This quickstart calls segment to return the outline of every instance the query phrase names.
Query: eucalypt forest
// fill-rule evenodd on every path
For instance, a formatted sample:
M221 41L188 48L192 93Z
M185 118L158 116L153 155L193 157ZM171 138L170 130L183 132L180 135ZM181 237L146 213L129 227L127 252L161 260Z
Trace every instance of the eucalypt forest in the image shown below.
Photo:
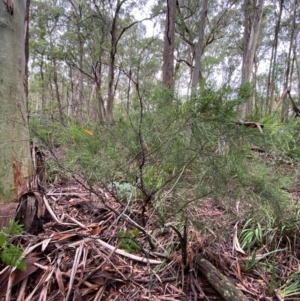
M186 0L151 1L111 0L31 0L25 16L29 21L28 35L24 42L27 46L27 84L23 94L26 104L21 105L23 138L32 144L29 152L21 157L32 160L31 190L17 194L22 205L17 214L17 221L25 225L25 233L12 240L24 249L30 245L36 262L23 287L14 285L9 286L12 298L22 292L28 300L38 300L40 292L49 300L225 300L295 300L300 297L300 220L300 107L299 0L266 1L262 0L241 1L237 0L202 1ZM35 216L28 221L28 204L35 204ZM32 267L31 257L26 253L21 266ZM13 19L9 4L3 1L4 13ZM15 121L3 115L1 127ZM11 141L6 131L4 139L6 152ZM0 296L8 293L8 287L0 288ZM1 171L0 180L8 175Z

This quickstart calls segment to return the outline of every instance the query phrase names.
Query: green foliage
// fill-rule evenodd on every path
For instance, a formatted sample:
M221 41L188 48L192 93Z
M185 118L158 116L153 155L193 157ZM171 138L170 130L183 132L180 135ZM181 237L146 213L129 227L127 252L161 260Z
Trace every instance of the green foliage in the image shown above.
M141 250L140 246L136 243L135 239L139 238L140 234L139 230L137 228L133 228L133 229L129 231L130 230L124 231L120 231L118 232L118 236L121 240L120 244L120 248L129 253L133 253Z
M285 283L281 286L279 290L278 290L280 295L282 298L294 296L299 296L300 292L300 271L296 271L298 272L293 273L285 279L284 280Z
M113 183L109 185L109 188L113 190L113 191L117 197L122 199L126 201L130 201L135 195L136 197L136 188L132 185L128 183L120 183L116 181L113 182Z
M134 100L132 108L124 113L121 109L116 115L114 124L110 127L93 123L82 126L69 118L65 125L42 117L31 117L32 136L53 152L58 148L60 160L57 161L55 156L48 160L48 173L54 180L58 174L80 175L91 183L103 183L115 189L120 198L127 200L131 197L152 195L153 201L158 202L161 215L168 219L188 203L188 198L172 201L172 208L167 200L178 192L192 196L196 199L209 195L230 209L238 199L258 216L260 211L250 209L255 207L270 210L270 214L280 223L283 211L289 208L289 197L285 191L289 184L286 177L279 173L275 174L271 171L272 166L259 155L250 150L253 145L267 149L270 142L282 129L281 125L265 126L263 136L257 129L236 125L236 108L245 92L235 91L238 98L232 99L232 91L227 86L217 90L212 87L203 86L190 100L182 102L176 97L170 102L165 100L170 98L170 91L157 87ZM171 195L163 192L172 191Z
M299 133L300 129L300 122L299 118L295 118L288 121L289 122L282 121L280 116L275 115L273 116L267 116L262 119L262 121L265 125L266 138L266 142L269 149L271 149L274 155L274 159L280 163L291 163L293 162L299 164L300 162L300 137Z
M277 249L272 251L264 253L265 254L258 255L256 250L255 250L251 253L251 257L246 260L244 265L242 267L244 271L248 271L252 269L257 265L260 264L261 266L265 266L265 264L263 262L266 258L271 256L282 251L284 251L284 249ZM273 271L272 272L273 274Z
M252 248L255 244L259 247L263 247L264 241L263 232L261 224L258 222L254 222L253 224L253 220L251 217L245 224L242 230L240 236L241 246L244 250L244 248L248 249Z
M12 220L11 220L8 227L3 227L0 231L6 235L18 235L22 234L24 230L23 231L23 226L18 224L18 223Z
M11 220L8 227L3 227L0 232L0 257L1 261L10 266L13 266L22 271L26 271L26 262L21 248L13 245L10 245L8 241L10 236L16 235L20 235L23 233L23 229L21 225L20 225L16 222L12 220Z

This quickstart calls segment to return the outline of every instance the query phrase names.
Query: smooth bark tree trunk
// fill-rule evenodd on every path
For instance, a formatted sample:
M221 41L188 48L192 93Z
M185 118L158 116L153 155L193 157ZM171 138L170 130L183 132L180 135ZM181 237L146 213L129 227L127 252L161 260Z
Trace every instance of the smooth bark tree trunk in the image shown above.
M41 61L39 65L40 69L40 74L42 88L41 86L41 111L44 112L46 107L46 87L44 73L44 55L42 55ZM37 106L38 108L38 104L39 105L37 101Z
M117 32L117 27L119 18L119 14L122 6L125 2L124 0L122 1L117 1L117 4L113 19L111 30L110 32L111 36L111 45L109 57L108 83L108 95L107 100L106 117L105 115L106 122L109 126L111 124L113 116L114 102L114 96L115 92L114 88L115 76L115 62L116 58L118 41Z
M299 61L297 52L294 53L296 68L297 75L297 79L298 95L298 99L300 99L300 63ZM297 45L296 43L294 50L296 51Z
M78 58L79 56L78 63L78 68L74 70L75 79L76 83L73 85L72 94L72 98L71 102L73 107L69 110L73 116L76 121L81 122L83 119L83 94L84 90L83 77L82 69L83 70L84 45L84 41L82 37L81 29L82 13L82 5L75 2L76 1L68 0L73 9L73 20L76 28L77 40L77 44Z
M288 88L291 90L292 78L293 71L292 64L292 54L294 46L295 40L295 35L296 29L297 23L296 25L297 12L298 0L294 0L293 19L293 23L292 21L290 40L289 49L287 58L285 75L284 90ZM287 112L288 112L289 104L288 102L283 102L282 105L282 117L286 116Z
M69 116L73 116L73 110L74 94L74 88L73 77L74 79L73 72L73 68L71 67L69 67L69 73L71 89L71 93L70 94L68 98L67 96L67 115Z
M193 73L192 82L192 89L196 89L202 77L201 68L201 63L203 48L204 35L206 19L207 15L208 0L204 0L202 6L201 18L197 45L195 59L195 65Z
M27 0L9 1L0 0L0 100L1 104L0 115L0 202L6 202L13 201L24 192L27 188L32 175L32 164L30 152L30 146L28 126L26 89L27 83L25 45L27 33L27 24L26 20L27 6Z
M56 98L58 104L59 114L60 121L63 125L64 123L64 116L62 107L62 103L59 89L58 78L57 65L56 58L54 58L53 61L54 72L53 77L54 82L55 86L55 90Z
M251 82L251 76L254 63L254 59L256 50L258 45L258 40L260 31L262 15L263 12L264 0L255 1L245 0L244 3L244 47L243 52L242 75L242 79L241 84L243 85ZM243 119L250 111L252 107L252 103L251 99L246 99L239 107L240 114Z
M175 34L175 30L176 8L176 0L167 0L166 25L165 26L164 46L163 55L163 61L162 76L163 86L169 89L173 88L174 80L174 52Z
M283 8L284 0L280 0L279 12L275 28L274 41L273 39L272 52L270 62L270 63L268 78L267 95L266 112L270 114L271 111L274 99L275 83L275 74L277 59L278 42L278 38L281 22L282 12Z

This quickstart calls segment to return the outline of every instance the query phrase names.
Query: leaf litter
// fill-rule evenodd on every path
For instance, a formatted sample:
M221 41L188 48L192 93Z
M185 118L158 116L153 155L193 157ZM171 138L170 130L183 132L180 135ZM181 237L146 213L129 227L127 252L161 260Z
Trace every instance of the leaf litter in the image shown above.
M242 272L241 266L247 260L246 255L240 247L236 232L238 225L233 221L229 221L223 208L209 199L203 201L200 207L194 208L193 219L207 223L207 233L200 232L193 224L188 226L187 257L184 265L179 235L175 230L178 224L167 225L163 228L159 227L152 221L151 208L148 209L146 225L141 226L139 214L142 205L137 201L129 206L117 200L110 192L100 188L92 193L74 180L67 183L53 186L46 191L43 200L48 212L48 216L43 226L44 231L36 236L28 234L16 238L19 245L23 247L26 256L27 268L24 273L14 268L0 265L0 300L35 301L49 301L114 300L118 301L137 300L169 301L178 300L224 300L212 287L197 264L197 257L205 258L217 267L218 271L224 275L246 296L246 300L279 300L278 291L274 292L276 299L269 291L271 279L263 274ZM219 229L232 228L227 240L219 240L218 231L208 223L215 218ZM299 266L299 259L295 256L290 257L288 273L292 273L292 267ZM277 255L282 262L287 260L287 250L282 249ZM286 300L299 300L295 297Z

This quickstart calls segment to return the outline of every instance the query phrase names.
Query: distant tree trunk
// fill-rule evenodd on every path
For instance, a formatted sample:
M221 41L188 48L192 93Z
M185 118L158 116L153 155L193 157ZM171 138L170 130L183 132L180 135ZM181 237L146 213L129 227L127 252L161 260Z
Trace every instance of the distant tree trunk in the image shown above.
M110 61L108 75L108 95L107 99L106 118L106 122L107 124L111 124L113 116L114 102L114 88L115 68L116 48L116 19L114 19L111 34L111 44L110 57Z
M192 89L196 89L199 84L199 82L202 78L201 65L201 60L202 56L203 48L204 35L207 12L208 0L204 0L202 6L201 18L199 32L198 37L198 41L196 50L195 61L195 65L193 73L192 82Z
M73 97L74 92L72 91L74 91L73 76L73 71L72 67L69 67L69 73L71 88L71 92L68 98L67 99L67 115L69 116L73 116L73 105L74 97L73 99L74 95Z
M298 59L298 55L296 51L297 47L297 43L294 48L295 52L294 54L295 58L296 69L297 75L297 79L298 95L298 99L300 99L300 63Z
M296 25L297 11L298 0L295 0L294 3L293 21L292 23L290 41L289 48L286 65L285 79L284 86L284 90L288 88L291 89L292 79L292 54L294 46L295 40L295 34L297 23ZM283 102L282 105L282 116L286 115L288 111L289 103L287 102Z
M110 58L109 62L108 79L108 92L107 103L106 114L105 118L107 124L111 124L113 116L114 103L115 89L114 85L115 79L115 63L117 51L117 48L119 40L120 39L123 32L118 36L117 33L117 29L120 11L122 6L126 1L127 0L121 0L123 1L118 0L117 3L116 10L115 10L111 28L110 32L111 36L111 45L109 57Z
M106 116L106 112L105 108L104 101L102 94L102 86L103 68L101 61L99 61L93 65L93 78L95 83L92 89L92 91L90 97L91 109L92 107L93 112L90 112L94 115L92 116L91 116L94 120L98 119L99 123L102 124L105 120L104 121L104 116ZM96 105L92 103L94 98L97 102Z
M25 15L28 11L28 4L27 0L9 1L0 0L0 61L0 100L1 104L0 117L0 156L0 202L6 202L13 201L24 192L27 188L32 175L32 165L30 151L27 111L27 100L26 95L27 85L26 52L25 47L27 32L28 16Z
M267 95L266 112L270 114L272 107L274 99L275 83L275 74L277 59L278 42L278 38L281 22L282 12L283 8L284 0L280 0L279 12L275 28L274 41L273 39L272 52L270 62L269 72L268 76Z
M166 25L165 26L164 46L163 55L163 59L162 78L163 86L169 89L173 88L174 82L174 52L175 34L175 30L176 8L176 0L167 0Z
M54 70L53 79L55 87L55 92L58 105L59 113L60 122L63 124L64 122L64 117L63 112L61 99L59 89L58 81L57 66L56 58L53 59L53 64Z
M44 54L42 54L42 56L41 60L39 64L40 71L41 85L42 85L41 90L41 111L44 112L45 112L46 104L46 94L45 96L46 91L45 86L44 69Z
M81 102L80 104L81 94L81 72L79 69L75 69L73 74L74 74L73 78L72 89L72 110L74 119L78 121L80 120L80 110Z
M83 98L84 92L83 75L81 71L82 69L83 71L83 59L84 53L83 46L83 42L81 38L80 34L78 31L78 35L79 43L78 41L79 55L79 69L77 73L78 86L77 95L77 101L78 109L77 120L79 121L83 121Z
M244 46L243 51L242 74L242 78L241 85L251 82L251 76L254 62L254 58L255 54L257 48L263 10L264 0L253 1L249 0L244 0ZM250 98L240 105L239 110L242 118L245 118L247 114L248 114L252 107L252 103Z

